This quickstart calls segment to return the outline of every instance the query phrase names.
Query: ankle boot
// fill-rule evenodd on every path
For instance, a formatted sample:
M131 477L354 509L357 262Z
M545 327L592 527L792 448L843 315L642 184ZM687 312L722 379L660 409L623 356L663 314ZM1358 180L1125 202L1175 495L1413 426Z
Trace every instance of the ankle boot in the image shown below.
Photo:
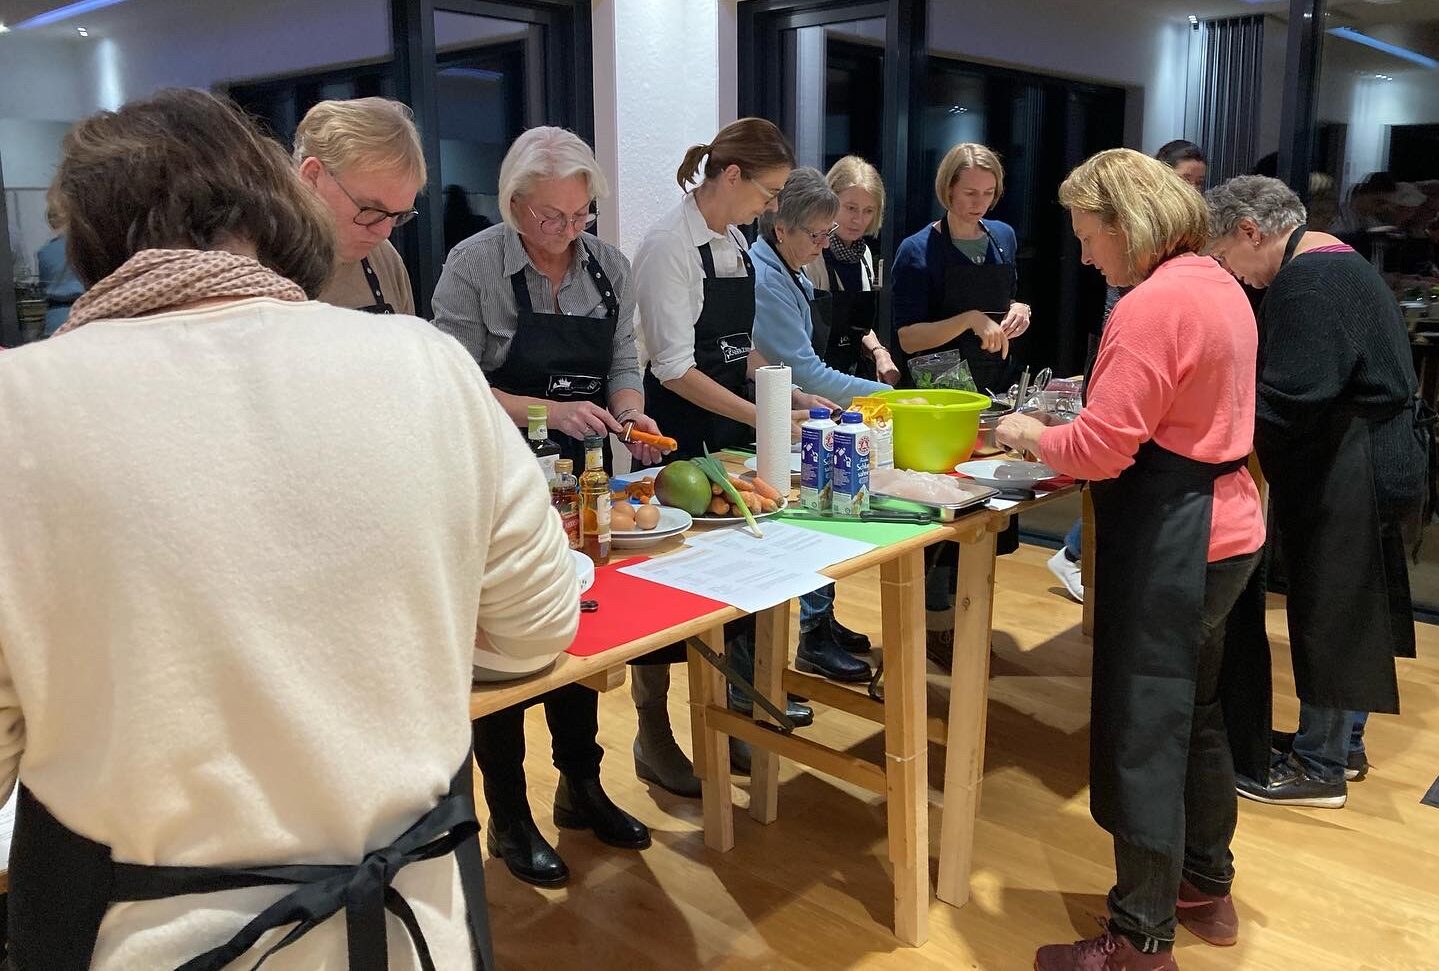
M743 776L751 776L751 748L749 744L739 739L730 736L729 744L730 769L733 774Z
M502 859L509 870L516 878L536 886L553 887L565 884L570 876L567 866L536 826L527 800L523 775L518 778L499 783L486 776L484 780L484 794L490 813L486 828L486 844L491 856Z
M813 723L813 709L809 706L801 703L797 696L790 694L786 697L785 714L795 723L796 727L807 727ZM754 705L750 698L732 686L727 687L727 700L729 709L747 717L753 717Z
M862 633L848 629L839 622L833 612L829 612L821 621L819 626L829 625L831 639L842 648L848 652L858 654L869 653L873 648L869 637Z
M650 833L645 825L615 805L603 789L598 778L573 780L562 774L554 801L554 822L559 827L569 829L591 829L604 844L624 849L644 849L651 845Z
M852 655L839 646L830 635L829 625L822 624L813 630L801 633L800 642L796 657L796 668L802 672L819 674L831 680L842 682L863 682L871 679L872 671L868 662Z
M630 670L631 692L638 718L638 731L632 747L636 776L681 797L698 798L702 792L700 780L695 775L692 762L681 750L673 736L667 705L667 697L670 678L670 665L633 665Z

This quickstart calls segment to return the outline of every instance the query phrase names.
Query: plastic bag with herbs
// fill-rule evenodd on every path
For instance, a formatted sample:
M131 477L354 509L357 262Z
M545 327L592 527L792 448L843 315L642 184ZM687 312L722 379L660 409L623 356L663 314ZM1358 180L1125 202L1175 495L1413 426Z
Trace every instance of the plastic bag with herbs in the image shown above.
M911 358L907 364L916 389L943 389L969 391L974 392L978 390L972 377L969 366L959 351L945 351Z

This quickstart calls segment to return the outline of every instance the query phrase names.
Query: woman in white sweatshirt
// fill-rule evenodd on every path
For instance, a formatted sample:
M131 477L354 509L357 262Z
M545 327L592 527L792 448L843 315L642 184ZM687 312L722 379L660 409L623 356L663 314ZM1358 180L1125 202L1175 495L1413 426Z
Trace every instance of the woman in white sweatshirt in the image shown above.
M173 90L82 121L67 137L57 180L72 262L89 290L56 338L0 355L0 491L8 500L0 526L0 796L21 786L11 865L11 956L20 968L102 968L219 967L278 948L266 969L467 968L485 965L489 950L470 773L468 699L477 643L489 654L539 669L569 644L577 624L577 582L542 476L467 351L420 319L369 315L314 302L333 263L332 229L275 144L260 136L233 106L202 92Z

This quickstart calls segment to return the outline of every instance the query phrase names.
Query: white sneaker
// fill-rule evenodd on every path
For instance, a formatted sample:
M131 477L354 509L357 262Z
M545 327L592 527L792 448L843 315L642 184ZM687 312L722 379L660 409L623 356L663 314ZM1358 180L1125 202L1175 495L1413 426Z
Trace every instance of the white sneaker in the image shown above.
M1076 562L1070 560L1062 547L1047 561L1047 565L1052 574L1058 579L1075 601L1083 604L1084 596L1080 565Z

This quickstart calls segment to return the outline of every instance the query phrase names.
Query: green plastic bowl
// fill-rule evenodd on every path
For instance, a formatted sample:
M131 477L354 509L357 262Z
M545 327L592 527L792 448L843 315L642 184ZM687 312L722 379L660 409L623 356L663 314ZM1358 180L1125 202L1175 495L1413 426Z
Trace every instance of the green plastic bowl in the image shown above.
M943 389L896 389L875 395L889 403L894 419L894 460L897 468L929 472L952 472L955 466L969 459L979 434L980 414L992 404L988 396L974 392ZM924 404L917 403L918 399L924 399Z

